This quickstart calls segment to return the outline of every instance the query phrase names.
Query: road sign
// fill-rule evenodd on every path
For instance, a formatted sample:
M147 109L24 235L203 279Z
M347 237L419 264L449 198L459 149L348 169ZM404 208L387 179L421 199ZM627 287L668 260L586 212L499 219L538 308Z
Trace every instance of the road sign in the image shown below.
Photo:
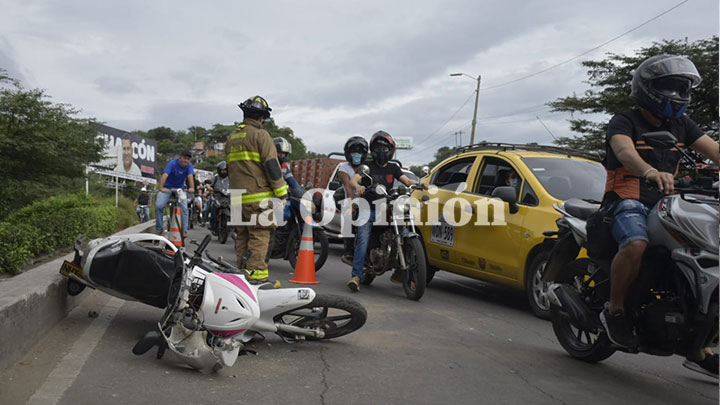
M394 139L396 143L396 149L412 149L413 147L413 137L394 137Z

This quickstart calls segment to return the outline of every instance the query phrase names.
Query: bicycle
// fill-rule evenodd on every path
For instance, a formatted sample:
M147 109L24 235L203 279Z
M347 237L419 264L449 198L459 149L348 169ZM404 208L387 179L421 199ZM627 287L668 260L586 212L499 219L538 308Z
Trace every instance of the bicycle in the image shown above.
M185 237L184 236L184 228L182 220L182 214L178 215L177 210L180 206L179 203L187 199L185 191L179 188L175 188L173 189L167 189L171 194L165 209L169 211L168 216L168 221L164 224L163 228L169 235L171 224L174 218L180 230L181 240L184 246Z

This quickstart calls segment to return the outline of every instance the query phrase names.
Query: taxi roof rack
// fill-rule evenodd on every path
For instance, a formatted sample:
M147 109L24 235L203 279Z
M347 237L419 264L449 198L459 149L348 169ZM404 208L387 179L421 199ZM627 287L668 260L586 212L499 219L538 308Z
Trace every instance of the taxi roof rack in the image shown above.
M522 150L548 152L566 155L569 157L579 157L599 161L603 160L600 154L574 149L549 145L540 145L536 143L519 144L496 142L481 142L476 144L466 145L458 148L456 152L461 153L477 150L500 150L504 151L511 150Z

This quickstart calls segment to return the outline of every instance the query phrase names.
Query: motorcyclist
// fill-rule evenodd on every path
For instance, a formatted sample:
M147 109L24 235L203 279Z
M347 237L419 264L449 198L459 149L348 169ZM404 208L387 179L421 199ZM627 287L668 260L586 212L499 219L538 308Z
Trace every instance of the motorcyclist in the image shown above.
M256 219L266 210L261 207L265 200L274 197L287 198L287 185L284 180L273 139L263 127L263 121L269 119L271 110L266 100L259 96L253 96L239 105L244 115L244 120L228 138L225 149L228 160L228 170L231 188L235 190L241 189L246 191L239 198L242 203L242 222L247 225L236 226L236 253L239 266L243 256L248 250L252 250L252 254L247 262L247 270L251 272L247 279L256 282L262 282L268 280L269 275L266 255L269 244L272 225L264 224Z
M304 190L300 184L295 178L292 173L288 162L289 156L292 152L292 145L285 138L279 137L273 138L277 153L278 160L281 165L282 174L285 181L291 194L296 197L302 197Z
M371 137L369 148L372 160L368 165L374 184L383 184L389 191L396 178L407 186L417 183L405 175L397 164L390 162L395 152L395 141L386 131L378 131ZM370 206L369 212L360 212L358 220L360 223L357 228L351 278L347 284L349 289L356 293L359 289L360 280L362 276L369 239L375 217L374 205L372 201L383 197L378 195L373 191L365 192L365 186L361 184L363 177L356 172L352 179L351 183L356 193L367 200ZM396 270L390 279L395 282L402 282L401 274Z
M369 148L366 139L360 136L353 136L347 140L344 146L344 154L347 161L340 164L338 168L338 178L344 186L346 198L353 198L358 197L351 183L352 180L358 167L365 162ZM344 246L344 252L340 260L349 265L352 265L354 254L354 238L343 238Z
M213 196L210 207L210 228L212 232L216 232L215 223L216 225L216 206L215 202L216 200L215 193L220 191L229 189L229 182L227 162L225 161L220 161L216 166L216 173L210 185Z
M134 202L134 206L139 217L144 219L146 221L150 219L150 203L151 199L147 191L147 187L143 186L140 191L140 193Z
M701 79L693 63L685 57L670 55L657 55L649 58L640 64L633 74L631 95L638 107L618 114L609 121L606 142L607 157L604 162L607 172L606 189L601 208L612 214L612 235L620 247L611 264L611 292L610 301L599 317L610 340L616 345L629 348L637 346L638 339L631 323L624 313L625 300L629 287L638 274L643 256L648 244L646 222L649 211L663 195L672 193L674 189L673 182L681 156L677 149L666 151L655 150L641 139L640 134L658 131L670 131L678 140L678 145L682 147L688 146L718 164L718 144L700 130L696 123L684 114L691 97L691 89L698 85ZM704 361L705 353L698 353L694 361ZM718 367L716 360L714 367L716 376Z

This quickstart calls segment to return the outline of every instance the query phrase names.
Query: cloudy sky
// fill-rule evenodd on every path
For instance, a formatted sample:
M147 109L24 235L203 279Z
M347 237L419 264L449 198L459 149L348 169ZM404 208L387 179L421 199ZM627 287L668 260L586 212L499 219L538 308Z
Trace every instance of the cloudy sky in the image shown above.
M50 1L0 0L0 65L27 88L43 88L55 100L82 110L81 117L93 117L111 126L130 131L165 126L178 130L194 125L230 124L242 119L237 104L255 93L268 99L278 125L291 127L312 151L324 153L340 150L347 137L358 135L368 137L380 128L395 136L414 137L415 149L398 153L405 165L427 163L439 146L456 144L455 132L462 131L462 143L469 143L476 82L466 77L449 77L455 71L482 77L475 140L551 143L552 138L535 117L539 116L556 136L570 136L565 114L550 113L543 103L587 89L582 60L601 59L606 52L628 54L661 39L705 39L718 34L718 0L613 0L523 0L373 1L369 0L239 1ZM587 55L538 75L503 86L492 88L566 61L640 25L680 3L678 8Z

